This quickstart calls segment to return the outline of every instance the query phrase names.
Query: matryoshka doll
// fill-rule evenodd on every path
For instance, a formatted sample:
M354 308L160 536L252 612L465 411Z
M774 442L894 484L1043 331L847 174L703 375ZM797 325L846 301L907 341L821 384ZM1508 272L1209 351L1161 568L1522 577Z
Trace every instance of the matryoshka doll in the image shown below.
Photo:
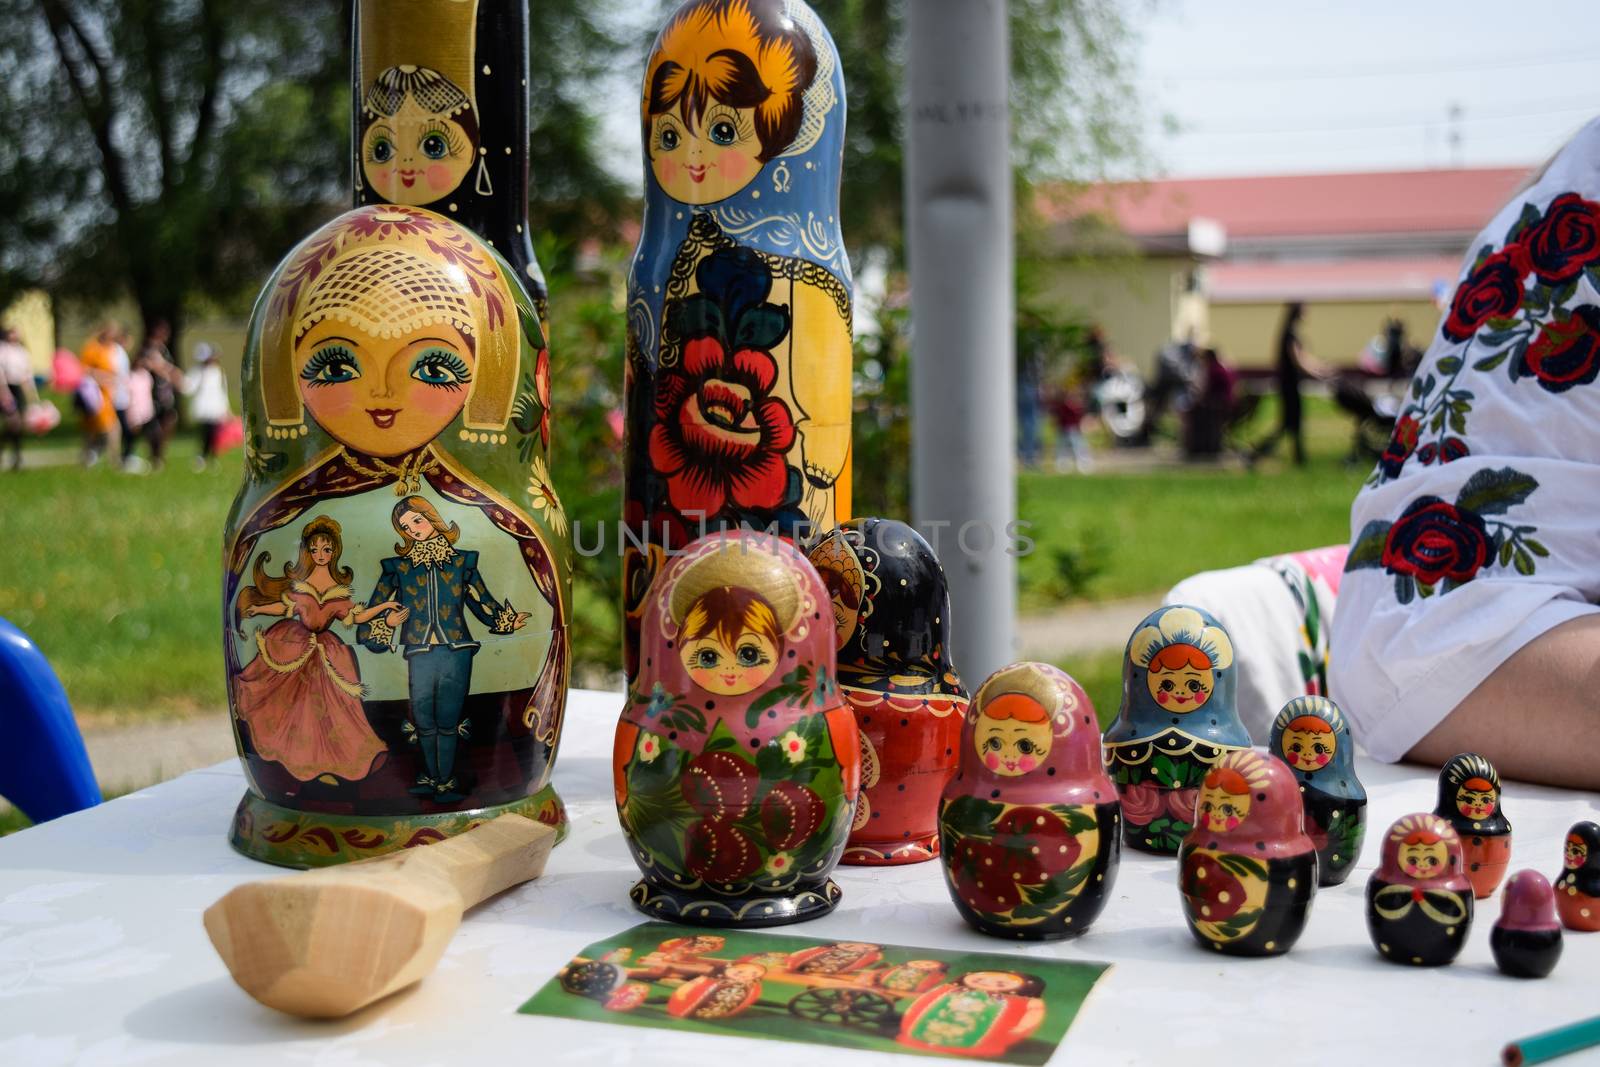
M1366 917L1371 940L1381 954L1393 962L1427 966L1449 964L1459 954L1468 936L1475 908L1472 887L1464 872L1460 840L1448 821L1432 813L1403 816L1390 827L1383 842L1380 865L1370 878L1366 890Z
M513 425L514 411L537 402L527 389L543 339L534 309L506 263L476 235L449 219L411 205L373 205L338 216L294 249L268 282L253 313L242 377L246 475L224 530L224 647L229 703L249 786L231 827L234 847L256 858L291 866L323 866L433 841L509 811L565 826L563 808L550 782L568 683L569 546L565 514L548 478L546 441Z
M1008 971L969 971L927 991L912 1002L901 1017L896 1042L910 1048L952 1056L1000 1059L1014 1046L1033 1034L1046 1016L1045 980L1030 974Z
M1204 777L1194 823L1180 850L1180 889L1188 928L1200 944L1231 955L1266 956L1287 953L1305 928L1317 885L1317 859L1314 844L1305 832L1298 783L1286 765L1272 756L1246 749L1229 753Z
M1305 828L1317 848L1320 886L1343 884L1360 856L1366 828L1366 792L1355 774L1353 746L1346 721L1337 704L1325 697L1312 695L1293 699L1283 707L1273 724L1269 751L1284 760L1298 781L1305 817Z
M668 1014L674 1017L707 1020L725 1019L739 1014L759 999L766 969L758 963L736 962L725 965L717 974L697 977L678 987L669 997L666 1008Z
M643 876L631 891L632 900L646 915L710 926L761 927L812 919L833 910L841 892L829 876L844 848L859 784L859 745L853 715L840 697L835 679L834 633L825 589L815 570L788 540L749 531L728 531L694 541L654 582L648 598L640 674L629 689L615 739L613 763L617 805L625 836Z
M1467 873L1477 899L1491 896L1504 877L1509 863L1512 844L1512 828L1503 811L1501 786L1497 772L1487 759L1475 753L1461 753L1449 760L1440 772L1438 803L1434 813L1449 820L1461 838Z
M1135 629L1125 651L1120 715L1104 736L1104 757L1121 800L1124 841L1132 848L1160 854L1175 854L1191 828L1200 785L1208 773L1228 752L1250 747L1249 734L1238 716L1235 697L1237 668L1231 638L1217 620L1199 608L1171 604L1152 613Z
M1557 911L1564 925L1578 931L1600 931L1600 824L1584 821L1573 825L1564 842L1563 867L1554 884Z
M1491 931L1491 950L1497 966L1503 973L1515 977L1541 978L1550 975L1558 962L1564 946L1561 925L1557 918L1555 894L1545 877L1532 869L1517 872L1507 883L1503 892L1501 911Z
M838 220L846 98L837 50L815 12L800 0L686 0L669 18L648 53L640 111L644 149L644 219L628 282L624 519L635 537L624 544L625 669L630 680L637 672L644 593L670 553L701 532L745 525L795 538L827 531L850 514L851 328L853 282Z
M838 641L839 688L855 713L862 744L862 792L843 859L844 864L878 865L912 863L934 858L938 850L937 811L941 792L955 769L967 696L949 652L949 600L944 573L931 547L914 529L893 519L852 519L821 540L809 553L830 594Z
M1105 907L1120 863L1119 811L1114 788L1101 763L1095 710L1081 687L1062 671L1043 663L1022 663L1002 668L985 681L969 707L961 741L959 771L944 789L939 814L942 863L951 897L967 922L983 933L1014 939L1057 939L1083 933Z

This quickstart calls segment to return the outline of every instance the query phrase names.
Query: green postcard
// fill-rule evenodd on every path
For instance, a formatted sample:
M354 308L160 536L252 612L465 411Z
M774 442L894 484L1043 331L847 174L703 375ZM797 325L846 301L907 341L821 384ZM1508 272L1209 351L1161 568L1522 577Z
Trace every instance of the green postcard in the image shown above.
M859 942L836 942L741 930L714 931L653 922L636 926L588 947L519 1009L521 1013L695 1032L781 1040L899 1053L979 1058L1017 1064L1044 1065L1065 1035L1084 999L1110 965Z

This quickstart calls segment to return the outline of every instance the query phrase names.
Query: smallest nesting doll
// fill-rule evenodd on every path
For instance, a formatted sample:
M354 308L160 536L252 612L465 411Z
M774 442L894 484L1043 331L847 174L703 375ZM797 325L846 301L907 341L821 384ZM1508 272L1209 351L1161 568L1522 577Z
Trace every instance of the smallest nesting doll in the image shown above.
M958 774L945 786L939 812L941 858L951 896L964 919L982 933L1014 939L1043 940L1064 938L1084 932L1102 910L1111 892L1120 860L1119 809L1114 788L1101 763L1097 718L1090 700L1075 680L1053 666L1029 661L995 671L977 692L964 720Z
M1131 848L1164 855L1175 855L1191 827L1202 780L1228 752L1250 747L1251 740L1236 707L1237 665L1232 641L1221 623L1205 611L1185 605L1168 605L1148 615L1135 630L1125 649L1121 706L1117 720L1104 734L1104 758L1120 795L1124 841Z
M855 713L862 749L862 789L842 864L895 865L931 860L938 852L937 814L940 794L955 770L967 695L949 651L950 618L946 577L932 548L911 526L893 519L856 518L828 533L808 555L830 593L838 645L838 678L841 692Z
M1491 932L1491 949L1497 966L1503 973L1515 977L1540 978L1549 976L1559 960L1562 950L1562 931L1557 918L1554 892L1545 877L1534 870L1522 870L1512 876L1503 890L1501 912Z
M1285 763L1249 749L1228 753L1203 780L1192 828L1180 849L1180 889L1188 928L1200 944L1230 955L1269 956L1288 952L1305 928L1317 885L1317 857L1314 844L1306 833L1298 783Z
M1589 932L1600 931L1600 825L1585 821L1573 824L1565 840L1562 870L1555 881L1556 907L1562 922L1570 929Z
M1463 870L1464 863L1460 840L1448 821L1434 814L1418 814L1403 816L1390 827L1383 844L1380 865L1368 881L1366 892L1366 917L1371 940L1381 954L1393 962L1433 967L1455 960L1467 939L1473 916L1473 889Z
M1274 721L1269 749L1286 762L1299 784L1306 830L1317 850L1320 886L1326 887L1344 883L1360 855L1365 834L1367 797L1354 769L1353 746L1344 716L1337 705L1326 697L1311 695L1288 701Z
M1461 839L1467 875L1476 897L1482 899L1492 895L1505 875L1511 855L1512 827L1503 812L1501 784L1497 772L1487 759L1475 753L1460 753L1446 763L1439 776L1439 795L1435 813L1449 821Z

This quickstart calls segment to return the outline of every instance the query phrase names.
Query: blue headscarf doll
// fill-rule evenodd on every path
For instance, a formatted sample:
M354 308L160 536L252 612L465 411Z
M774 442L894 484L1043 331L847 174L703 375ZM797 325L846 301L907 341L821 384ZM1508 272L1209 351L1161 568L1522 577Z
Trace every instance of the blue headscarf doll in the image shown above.
M1354 769L1354 748L1345 718L1336 703L1318 694L1294 698L1283 707L1273 723L1269 750L1288 765L1300 783L1307 830L1317 848L1321 886L1337 885L1346 880L1360 855L1365 831L1367 797Z

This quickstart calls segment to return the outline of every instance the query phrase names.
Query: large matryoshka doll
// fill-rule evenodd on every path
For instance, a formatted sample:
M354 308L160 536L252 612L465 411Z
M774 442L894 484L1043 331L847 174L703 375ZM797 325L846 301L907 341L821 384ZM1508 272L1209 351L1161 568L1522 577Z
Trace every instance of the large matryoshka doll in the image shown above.
M377 204L338 216L293 250L268 283L252 317L242 385L246 431L245 476L224 534L224 645L230 706L249 786L231 829L236 849L289 867L337 863L438 839L505 812L520 813L565 827L564 812L549 780L563 715L569 670L566 616L570 599L566 518L547 477L545 442L513 425L513 413L539 403L528 390L541 332L533 309L504 262L467 229L422 208Z
M1446 763L1440 771L1436 814L1449 820L1461 839L1467 874L1478 899L1491 896L1505 876L1511 855L1512 827L1504 813L1500 780L1495 769L1486 758L1475 753L1460 753Z
M1554 883L1557 910L1563 924L1570 929L1589 932L1600 931L1600 824L1583 820L1572 826L1563 844L1563 866Z
M1120 863L1119 810L1113 786L1102 765L1095 709L1077 681L1051 665L1031 662L1003 667L983 683L968 708L959 751L959 770L945 788L940 808L941 861L952 898L966 922L985 934L1014 939L1055 939L1082 934L1105 907Z
M1201 785L1208 773L1228 752L1250 747L1250 738L1236 711L1237 666L1231 639L1220 623L1205 611L1185 605L1169 605L1154 611L1137 627L1125 650L1120 714L1104 736L1104 758L1118 790L1122 808L1124 841L1132 848L1160 854L1175 854L1190 829Z
M840 689L855 713L862 744L862 792L842 863L866 865L904 864L932 859L938 852L937 812L941 792L955 769L967 696L949 652L949 601L945 576L933 549L912 527L892 519L851 519L819 542L809 554L830 593L837 636Z
M1285 763L1249 749L1228 753L1204 778L1192 828L1179 851L1179 883L1184 913L1190 930L1199 944L1233 956L1270 956L1288 952L1305 928L1317 887L1318 861L1313 842L1306 833L1298 783Z
M712 926L761 927L806 920L831 912L841 894L830 875L844 847L859 786L859 743L852 713L839 696L835 675L834 630L823 583L802 554L787 540L749 531L728 531L696 540L655 580L647 600L640 672L630 687L616 734L613 761L617 805L625 836L643 876L630 893L637 908L654 917Z
M791 537L828 530L850 514L851 327L852 280L837 218L845 115L844 85L834 44L814 12L800 0L688 0L671 15L647 57L641 102L646 213L628 284L624 517L637 540L624 545L625 665L629 678L637 674L643 596L668 553L704 531L746 525Z
M1366 826L1367 795L1354 770L1354 748L1345 718L1336 704L1324 696L1298 697L1286 703L1274 721L1269 750L1286 763L1298 781L1305 817L1305 829L1317 848L1320 886L1341 885L1348 877L1361 852Z
M1366 890L1366 915L1370 938L1382 956L1393 962L1432 967L1452 962L1465 944L1474 914L1474 889L1466 876L1460 839L1448 821L1434 814L1415 814L1402 817L1390 826L1383 843L1379 868L1370 876Z
M547 289L533 249L527 215L529 177L528 0L358 0L354 40L353 89L356 204L390 203L427 207L473 230L504 258L529 296L542 325L547 323Z

